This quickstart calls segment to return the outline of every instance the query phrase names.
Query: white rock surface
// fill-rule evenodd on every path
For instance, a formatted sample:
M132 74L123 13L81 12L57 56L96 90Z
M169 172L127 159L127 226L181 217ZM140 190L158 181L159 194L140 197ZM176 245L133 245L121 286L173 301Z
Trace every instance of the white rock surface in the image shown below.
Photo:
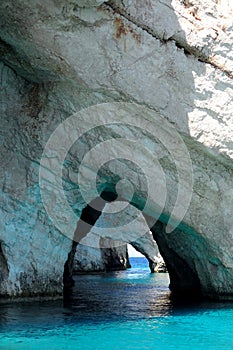
M90 232L81 242L77 247L74 262L74 273L101 272L116 270L123 270L127 269L130 265L128 257L127 246L122 242L122 246L115 246L114 242L109 241L112 239L103 239L101 240L100 236L93 234L95 233ZM106 248L103 247L106 245Z
M79 7L85 7L83 8L93 7L97 7L101 5L101 4L105 2L106 1L98 0L79 0L76 2Z
M77 271L103 271L108 270L112 259L112 269L115 268L114 263L112 256L119 257L119 268L125 269L129 263L127 252L127 243L132 245L135 249L146 257L153 270L157 270L157 264L161 265L161 256L160 258L157 245L141 212L134 207L131 207L126 214L126 220L131 222L130 229L122 227L121 230L116 232L116 234L110 230L108 231L109 225L117 225L113 213L108 217L103 216L99 218L96 224L98 227L93 227L86 237L81 240L76 250L74 270ZM106 210L109 210L110 205L106 205ZM133 221L135 215L137 219L134 224ZM107 230L102 230L101 228L105 228ZM144 236L140 236L142 232Z
M40 159L46 142L59 123L83 108L103 102L124 101L135 102L154 111L153 124L162 127L161 119L170 122L182 136L188 148L193 165L194 185L191 203L180 229L169 235L163 230L176 201L177 189L177 172L167 149L161 145L155 137L125 125L121 126L113 125L79 141L70 152L64 171L65 187L68 199L78 218L86 204L81 195L77 183L77 167L83 156L93 145L109 137L142 140L157 157L166 175L168 194L160 222L152 229L166 263L170 268L173 289L188 291L200 284L202 293L207 296L226 298L233 296L233 266L232 253L233 223L233 175L232 160L233 156L232 41L232 5L230 1L193 0L137 1L115 1L92 7L85 6L99 5L99 1L82 1L78 4L70 1L47 1L7 0L0 3L1 25L0 30L1 76L1 146L1 203L0 260L3 266L0 272L0 294L9 296L54 295L62 292L62 273L71 245L73 223L62 221L66 229L65 236L58 231L46 213L41 201L38 176ZM103 190L106 184L114 187L116 181L112 169L135 184L139 184L143 179L136 168L120 160L102 171L97 182ZM159 200L152 192L148 194L149 204L147 215L155 217ZM60 200L52 204L61 221L67 216ZM141 169L151 169L151 157L141 152ZM138 192L134 204L140 207L145 198L143 192ZM81 122L80 129L92 124L93 114ZM162 183L155 177L155 182L160 189ZM174 151L179 155L178 144ZM89 189L84 177L84 187ZM135 154L132 146L130 154Z

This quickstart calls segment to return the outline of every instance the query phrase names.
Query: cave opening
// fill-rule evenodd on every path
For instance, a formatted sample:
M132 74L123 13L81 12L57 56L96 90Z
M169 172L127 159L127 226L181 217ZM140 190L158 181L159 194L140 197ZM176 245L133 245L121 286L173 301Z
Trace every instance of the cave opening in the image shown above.
M159 253L162 257L165 268L169 275L170 282L169 287L174 297L177 298L194 299L201 298L201 285L193 258L194 257L186 258L187 254L182 255L178 250L186 246L188 253L191 252L192 246L195 238L190 235L184 227L180 227L171 234L166 233L166 220L163 221L159 219L153 226L150 233L153 239L157 243ZM64 266L63 282L64 290L64 296L70 295L70 290L74 285L74 262L76 250L82 239L86 237L102 214L106 204L118 200L116 192L108 191L103 191L100 196L96 198L83 209L75 231L71 250L68 255L68 258ZM151 273L156 271L157 262L151 259L149 255L142 251L136 242L131 242L132 247L148 260ZM121 269L120 264L116 263L112 270L110 265L105 271L112 271ZM126 269L130 267L130 260L127 253ZM147 223L151 218L143 214ZM180 237L180 241L177 241L177 237ZM176 242L179 246L177 250ZM102 249L105 243L102 243ZM103 249L102 254L105 254ZM132 203L133 206L138 207Z
M147 252L145 252L137 241L127 244L128 248L129 259L131 267L134 267L141 264L143 262L144 262L143 266L146 266L151 273L160 272L157 268L158 268L159 264L159 251L156 251L156 256L151 257Z
M151 269L149 259L145 258L147 257L141 253L136 249L134 248L132 244L127 244L128 255L129 257L130 267L133 269L138 268L142 268L152 273L155 271Z
M103 213L106 204L110 203L117 200L119 201L123 199L118 197L116 193L111 191L103 191L100 196L91 201L82 211L79 222L78 221L72 244L72 248L65 263L63 279L64 291L68 290L74 286L74 282L73 275L82 274L82 270L87 273L104 272L125 270L132 267L128 252L128 247L135 251L133 254L144 258L144 266L146 266L151 273L158 272L166 272L156 269L159 265L157 256L159 253L157 246L150 231L147 232L147 237L133 241L128 242L126 241L117 244L113 238L100 237L98 250L90 246L89 245L89 250L84 248L82 239L87 237L87 236ZM95 264L87 260L91 249L94 254L101 254L101 258L104 262L104 266L100 267L95 266ZM81 253L84 264L80 263L76 258L78 253ZM142 247L148 243L152 244L150 251L148 251ZM85 271L85 262L88 268ZM138 212L141 212L133 206Z

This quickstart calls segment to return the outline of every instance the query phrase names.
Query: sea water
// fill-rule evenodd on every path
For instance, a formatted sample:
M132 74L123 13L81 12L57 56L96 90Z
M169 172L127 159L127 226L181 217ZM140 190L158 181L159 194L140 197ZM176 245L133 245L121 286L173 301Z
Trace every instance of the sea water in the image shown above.
M202 302L190 304L186 302L178 304L171 300L168 287L169 281L167 274L150 274L147 261L143 258L131 258L132 269L104 274L75 276L75 287L70 301L65 304L61 301L21 303L0 305L0 349L39 349L58 350L62 349L103 350L115 350L160 349L164 350L181 349L229 350L233 348L233 303L210 303Z

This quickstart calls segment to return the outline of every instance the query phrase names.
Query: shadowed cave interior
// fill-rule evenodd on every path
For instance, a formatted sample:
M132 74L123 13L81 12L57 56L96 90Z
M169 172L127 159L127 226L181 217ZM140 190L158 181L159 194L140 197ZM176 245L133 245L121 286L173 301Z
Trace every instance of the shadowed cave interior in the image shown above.
M0 283L3 283L4 281L7 277L9 273L9 271L6 258L3 252L3 249L1 241L0 242Z
M192 235L188 235L185 231L190 231L190 228L184 226L178 228L168 235L166 232L166 222L158 220L151 229L152 235L158 246L160 254L164 260L169 275L170 281L169 287L172 293L172 297L176 299L199 299L202 297L201 286L197 272L195 270L195 265L184 259L176 252L176 246L173 249L172 242L175 242L174 237L178 235L183 239L187 241L186 246L192 245ZM68 258L64 266L63 282L64 288L64 299L69 299L72 287L74 286L73 272L74 266L74 259L77 247L79 243L90 231L101 215L105 205L119 199L116 193L111 191L103 191L100 196L88 204L83 210L75 231L71 250L68 255ZM147 259L152 273L153 271L153 262L146 256ZM145 215L144 216L147 222L151 219ZM133 202L132 205L138 208ZM161 218L164 219L165 215Z

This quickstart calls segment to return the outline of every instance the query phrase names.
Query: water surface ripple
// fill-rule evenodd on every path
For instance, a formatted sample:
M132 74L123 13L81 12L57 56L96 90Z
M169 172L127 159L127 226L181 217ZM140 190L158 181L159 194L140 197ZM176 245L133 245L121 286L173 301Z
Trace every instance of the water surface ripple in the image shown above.
M58 350L62 349L103 350L121 350L158 349L167 350L178 349L233 350L233 303L216 303L212 302L186 303L175 303L170 300L169 283L167 274L150 274L146 261L142 258L132 258L133 268L126 271L95 275L87 275L75 276L76 284L70 301L66 303L59 301L24 303L0 305L0 349L41 349Z

